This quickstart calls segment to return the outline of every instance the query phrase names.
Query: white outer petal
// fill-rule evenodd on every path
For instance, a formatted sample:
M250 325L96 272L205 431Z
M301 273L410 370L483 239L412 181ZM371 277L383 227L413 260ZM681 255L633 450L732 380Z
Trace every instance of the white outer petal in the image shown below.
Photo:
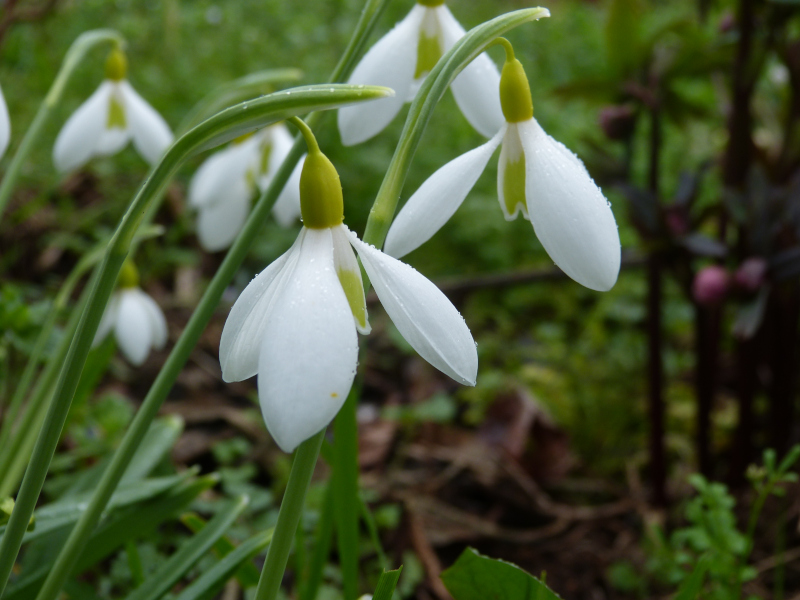
M263 331L263 338L258 364L258 381L259 397L267 428L282 449L289 453L302 442L326 427L342 406L351 388L357 365L358 348L356 331L350 309L334 268L331 229L308 229L303 240L298 261L291 280L277 298Z
M306 231L302 229L291 249L274 261L248 284L233 306L225 323L221 337L219 355L223 380L227 382L240 381L251 377L258 372L258 359L264 328L274 300L292 275Z
M102 316L92 343L92 348L103 342L104 340L113 329L117 319L117 315L119 308L119 292L114 292L111 296Z
M349 241L355 248L385 310L405 339L429 363L462 384L475 385L478 363L476 345L463 318L452 304L434 284L411 267L360 241L352 232L348 232Z
M11 131L10 119L6 103L1 88L0 90L0 157L1 159L9 144Z
M148 315L149 323L152 335L152 346L156 349L162 349L166 345L168 334L167 323L163 312L158 304L146 293L142 290L138 288L130 291L137 293L138 299Z
M363 142L378 134L392 121L406 101L410 87L413 81L416 64L420 24L427 9L416 3L411 12L369 50L356 67L348 81L349 84L365 84L386 86L396 91L394 96L339 109L337 119L338 126L343 144L349 146Z
M222 198L215 202L200 207L198 211L197 234L201 247L208 252L216 252L228 248L233 242L245 223L250 210L251 188L243 178L232 182Z
M54 164L61 173L73 170L85 164L94 154L96 143L105 129L109 100L114 84L109 81L104 81L92 95L70 116L56 138L53 153Z
M502 111L499 93L500 74L497 67L485 52L477 57L461 71L450 86L457 104L467 120L479 133L488 138L493 136L505 121ZM448 51L466 32L454 17L445 4L437 7L444 38L444 51Z
M439 169L425 181L406 203L392 223L384 245L384 252L396 258L400 258L417 248L432 237L452 216L462 203L482 173L495 150L503 138L505 126L486 143L456 158Z
M140 296L141 292L134 288L120 290L119 295L120 300L115 327L115 336L120 349L128 360L137 367L143 364L147 357L154 340L150 314Z
M306 155L304 154L299 160L287 182L273 206L272 211L276 221L282 227L287 228L293 225L301 215L299 186L300 184L300 179Z
M167 123L130 85L127 81L121 81L119 85L125 100L126 116L129 130L135 147L142 157L152 165L156 163L173 141L173 135Z
M618 231L610 205L590 176L581 160L562 144L544 132L535 119L518 124L526 161L526 196L529 217L540 241L554 262L569 276L580 284L597 291L608 291L615 283L619 272L621 251Z
M232 144L220 151L208 157L197 170L190 183L188 191L189 205L196 208L222 201L235 185L241 185L242 180L246 181L246 171L253 158L252 154L257 151L256 145L245 142Z

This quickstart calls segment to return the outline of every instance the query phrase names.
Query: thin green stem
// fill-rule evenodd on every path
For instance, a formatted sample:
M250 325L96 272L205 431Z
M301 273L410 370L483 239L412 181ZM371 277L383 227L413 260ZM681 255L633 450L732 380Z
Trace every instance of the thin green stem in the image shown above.
M69 319L57 348L39 377L14 435L8 444L0 446L0 497L10 495L16 488L25 466L29 460L33 442L47 412L56 379L60 372L79 322L80 317L88 298L89 287L87 285Z
M298 117L293 117L287 120L298 128L304 139L308 149L309 153L315 152L319 153L320 151L317 141L311 129L303 120Z
M21 377L16 387L8 409L3 416L3 422L0 431L0 449L7 447L8 440L22 404L35 375L41 358L54 329L58 316L65 307L78 281L97 261L101 254L96 250L87 254L79 261L65 280L43 324ZM3 472L3 461L0 457L0 472ZM2 490L0 490L0 497L2 497Z
M515 60L515 56L512 44L505 38L499 37L491 43L488 47L491 47L499 45L503 47L505 51L506 57L506 62L511 62Z
M124 45L124 39L118 32L108 29L99 29L83 33L72 44L66 54L61 67L47 95L39 108L35 117L16 152L0 185L0 218L1 218L15 185L18 176L23 165L53 110L60 100L64 89L75 70L89 51L98 44L111 43L117 45Z
M286 491L282 500L274 535L268 551L254 600L275 600L284 574L292 544L304 505L305 496L315 467L325 433L324 429L301 444L296 451Z

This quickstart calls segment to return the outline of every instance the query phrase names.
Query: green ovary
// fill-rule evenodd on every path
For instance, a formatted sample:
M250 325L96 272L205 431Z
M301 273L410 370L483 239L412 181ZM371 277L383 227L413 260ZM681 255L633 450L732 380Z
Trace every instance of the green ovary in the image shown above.
M423 31L420 36L418 44L416 68L414 78L418 79L427 73L431 71L443 54L439 38L437 35L430 37L426 36Z
M125 111L123 105L112 95L109 101L109 107L107 117L106 129L111 129L115 128L124 129L126 128L126 120Z
M503 190L505 207L509 216L514 215L518 206L525 212L526 211L525 180L526 175L524 155L520 155L519 159L514 162L508 162L505 167L503 182Z
M367 313L364 298L363 286L360 274L347 270L337 270L338 277L346 296L348 303L355 318L359 325L363 330L367 325Z

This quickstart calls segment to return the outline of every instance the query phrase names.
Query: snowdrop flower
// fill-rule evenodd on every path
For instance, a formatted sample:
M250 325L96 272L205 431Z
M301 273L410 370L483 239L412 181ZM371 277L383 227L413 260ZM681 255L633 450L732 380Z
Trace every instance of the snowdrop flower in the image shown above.
M132 262L125 261L119 279L120 283L119 288L111 297L99 324L93 343L95 346L101 343L113 329L117 343L127 360L136 366L142 365L150 352L151 348L162 349L167 341L167 325L163 312L153 299L138 287L138 272Z
M1 88L0 91L0 157L1 159L8 146L10 139L10 121L8 112L4 97Z
M411 101L425 77L440 58L466 33L442 0L418 0L411 12L369 50L354 70L348 84L372 84L386 86L395 90L396 96L356 106L341 108L338 112L338 124L343 144L347 146L358 144L375 136L391 122L405 103ZM467 120L479 133L490 138L501 126L503 119L498 92L499 72L489 57L484 52L471 62L456 78L451 85L456 102Z
M476 182L497 147L502 143L498 172L498 196L506 220L513 220L520 213L532 223L535 233L554 262L572 279L593 290L606 291L615 285L620 265L620 241L614 217L609 204L579 158L562 144L546 134L534 118L530 89L523 67L514 57L510 43L501 38L508 54L500 82L500 94L505 122L491 140L444 165L429 178L406 203L395 219L387 235L384 251L398 259L415 249L433 236L456 211Z
M126 57L120 49L115 49L109 55L106 65L106 79L89 99L85 102L71 115L58 135L54 146L53 157L56 168L63 173L83 166L94 156L108 156L120 151L131 140L141 156L152 165L156 163L173 140L171 130L164 120L130 85L125 79L127 68Z
M252 281L236 301L225 324L220 343L220 360L223 379L228 382L244 380L257 374L260 403L267 428L283 451L289 452L328 425L344 403L356 373L358 349L357 331L366 335L370 330L360 269L353 248L357 252L381 302L402 335L417 352L431 364L462 384L474 385L477 372L476 345L461 315L434 284L410 267L363 242L343 224L343 199L338 175L332 164L319 150L309 129L303 131L310 149L301 176L300 189L303 226L293 246Z
M249 212L250 202L256 188L265 191L293 144L293 139L285 125L281 123L263 129L254 135L243 136L225 149L209 157L200 167L192 179L188 193L189 204L198 211L197 233L201 247L210 252L222 250L230 246L243 226ZM277 222L284 227L289 227L300 216L299 183L303 161L302 157L274 205L272 210Z

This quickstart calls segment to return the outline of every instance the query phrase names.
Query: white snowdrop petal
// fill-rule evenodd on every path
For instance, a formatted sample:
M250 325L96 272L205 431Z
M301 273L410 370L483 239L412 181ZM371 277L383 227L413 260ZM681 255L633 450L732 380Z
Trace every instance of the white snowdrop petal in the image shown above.
M411 267L360 241L352 232L348 232L349 241L355 248L383 306L401 334L418 353L433 366L462 384L475 385L478 362L476 346L466 323L458 311L440 290L430 281Z
M492 137L505 122L501 106L499 92L500 74L496 65L486 53L482 53L463 69L450 86L457 104L467 120L479 133L488 138ZM444 4L436 8L443 33L445 51L449 50L465 33L463 28Z
M150 324L150 316L136 289L124 289L119 292L120 301L114 330L117 342L124 356L135 366L140 366L146 360L153 342L153 333Z
M102 343L114 327L119 307L119 292L114 292L110 297L100 321L91 346L94 347Z
M173 141L173 135L167 123L130 85L127 81L121 81L119 85L125 100L126 116L128 120L128 126L135 147L142 157L153 166L158 161Z
M252 154L256 151L255 145L244 143L233 143L224 149L209 156L201 165L193 176L188 189L188 199L190 206L197 208L224 200L231 188L246 180L247 167L253 158Z
M249 283L233 306L225 323L221 337L219 355L223 381L227 382L240 381L251 377L258 372L258 357L263 336L263 330L273 303L283 285L290 279L298 259L301 242L307 230L303 229L292 247L272 263Z
M348 81L349 84L365 84L385 86L395 90L395 96L358 104L358 105L338 109L337 121L343 145L350 146L366 141L380 132L392 121L406 101L409 89L414 78L420 27L426 8L416 4L409 14L371 48L356 67Z
M6 103L1 88L0 90L0 157L1 159L9 144L11 131L10 119Z
M258 366L258 381L259 397L267 428L280 447L287 452L293 451L299 444L327 426L342 406L351 388L357 365L357 336L349 306L334 267L331 229L306 230L292 280L280 292L264 328Z
M284 187L273 206L272 211L276 221L282 227L287 228L293 225L301 216L299 187L301 174L306 155L303 155L298 162Z
M197 218L197 235L201 247L208 252L216 252L228 248L233 242L245 223L250 209L251 188L242 180L231 182L231 186L219 200L199 208Z
M106 124L109 100L114 84L109 81L104 81L92 95L70 116L56 138L53 153L54 164L59 172L67 172L82 166L93 156L96 144L105 128Z
M518 124L526 161L526 193L529 216L537 236L552 259L565 273L580 284L597 291L607 291L615 284L619 271L621 250L617 226L609 204L599 187L593 181L581 160L562 144L544 132L535 119Z
M140 289L136 289L139 301L142 305L147 313L152 336L152 346L157 349L162 349L166 344L168 336L167 322L163 312L160 307L151 296Z
M384 246L384 251L397 259L414 250L427 241L450 219L474 186L503 137L504 126L493 138L486 143L460 156L443 166L426 180L404 205L390 227Z
M262 190L266 189L273 176L294 144L294 140L286 125L281 122L267 128L269 135L271 148L265 172L261 173L261 177L262 183L258 184Z

